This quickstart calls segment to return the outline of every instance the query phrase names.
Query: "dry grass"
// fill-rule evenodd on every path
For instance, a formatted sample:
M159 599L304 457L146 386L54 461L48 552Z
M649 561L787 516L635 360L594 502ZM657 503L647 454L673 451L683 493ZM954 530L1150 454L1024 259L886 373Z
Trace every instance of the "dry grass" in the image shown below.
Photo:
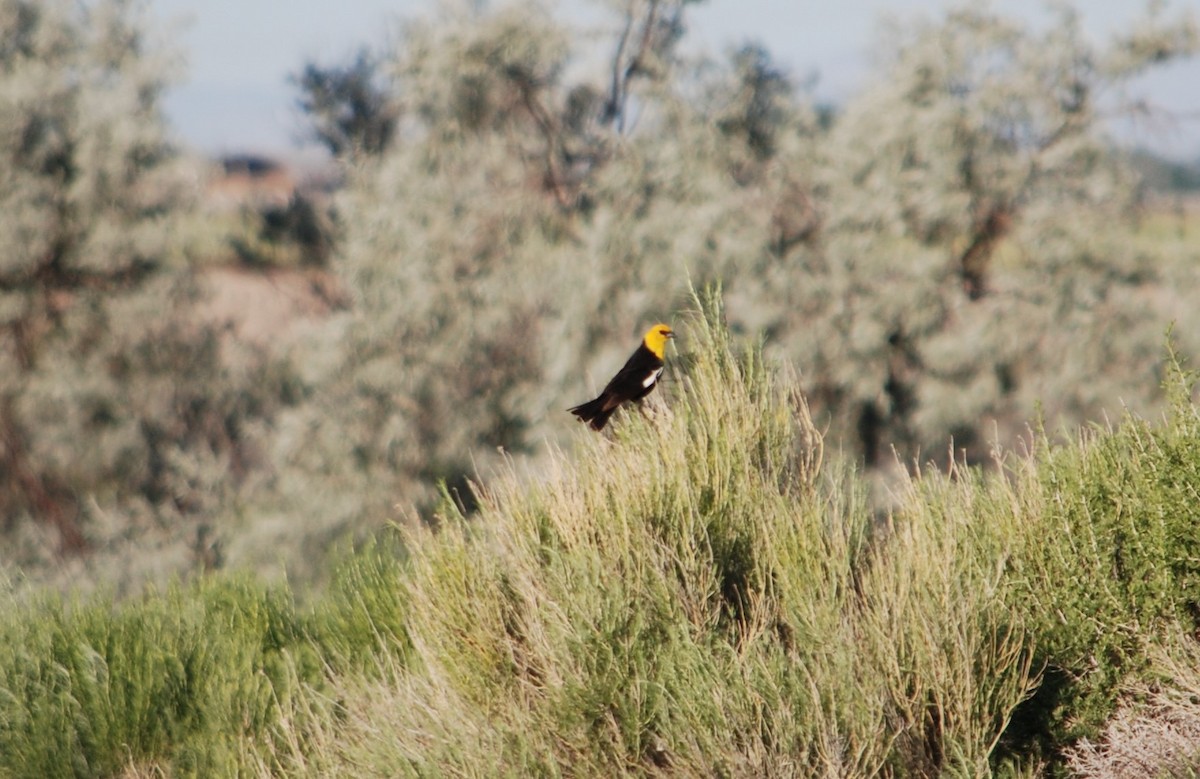
M803 403L752 354L736 357L711 312L688 330L695 351L690 373L645 412L619 419L614 439L587 435L573 459L558 454L542 474L509 473L483 491L479 514L469 521L449 513L437 531L415 525L406 531L409 558L398 582L406 608L405 641L382 656L369 676L348 675L335 681L343 715L264 763L309 776L353 770L357 775L574 775L778 776L985 775L1009 716L1035 683L1023 634L999 598L1002 564L992 555L1010 542L1015 523L975 525L976 485L940 480L929 490L911 481L898 500L904 509L879 536L863 489L850 472L822 463L822 444Z
M1154 652L1154 670L1160 680L1153 685L1139 684L1128 692L1128 701L1114 716L1099 739L1082 741L1068 752L1070 769L1081 779L1143 779L1147 777L1200 777L1200 647L1193 638L1178 637L1172 643L1172 649L1161 647Z

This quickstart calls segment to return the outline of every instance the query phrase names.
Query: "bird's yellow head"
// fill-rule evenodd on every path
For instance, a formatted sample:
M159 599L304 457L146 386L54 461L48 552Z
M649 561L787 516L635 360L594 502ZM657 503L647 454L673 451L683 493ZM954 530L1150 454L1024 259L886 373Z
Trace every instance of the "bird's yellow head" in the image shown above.
M643 340L643 344L660 359L664 359L665 347L668 340L674 338L674 334L671 328L667 324L659 323L652 326L645 334Z

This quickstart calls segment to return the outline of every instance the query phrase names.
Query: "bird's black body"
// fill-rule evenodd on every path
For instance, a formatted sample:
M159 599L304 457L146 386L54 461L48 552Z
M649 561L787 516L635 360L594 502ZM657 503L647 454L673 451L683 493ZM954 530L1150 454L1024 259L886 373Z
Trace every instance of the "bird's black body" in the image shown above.
M650 393L657 384L664 367L662 349L666 339L674 336L666 326L655 326L664 328L657 334L653 327L638 348L608 384L600 395L593 400L568 410L597 431L603 429L610 417L622 403L640 400Z

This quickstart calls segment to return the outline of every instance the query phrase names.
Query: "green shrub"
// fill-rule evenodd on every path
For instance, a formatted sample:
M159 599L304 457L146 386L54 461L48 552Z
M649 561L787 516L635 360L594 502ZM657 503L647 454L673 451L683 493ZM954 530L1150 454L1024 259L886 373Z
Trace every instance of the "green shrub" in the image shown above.
M318 678L314 654L301 640L301 626L285 593L242 580L215 580L147 595L113 608L97 598L86 603L68 603L50 595L26 604L8 604L0 621L0 774L16 777L113 775L131 761L157 760L172 766L174 775L231 775L243 759L241 739L257 740L278 724L279 711L306 681Z
M403 595L403 579L406 574L404 547L389 533L383 533L363 548L338 563L329 586L315 603L309 629L326 662L340 668L369 670L378 666L378 655L393 656L396 662L403 663L410 648L406 633L408 610Z
M1101 725L1115 713L1119 697L1132 680L1146 679L1152 647L1174 630L1194 631L1198 624L1195 586L1200 569L1195 528L1195 492L1200 466L1200 420L1189 396L1196 377L1175 367L1168 382L1173 407L1163 423L1155 425L1128 414L1116 428L1095 428L1077 445L1044 451L1038 459L1038 470L1019 493L1029 515L1036 516L1040 533L1029 533L1030 546L1019 555L1015 578L1019 607L1029 613L1040 665L1044 665L1048 684L1021 715L1039 718L1051 741L1062 744L1082 736L1095 737Z
M789 773L832 776L985 771L1010 715L1032 684L1023 628L1004 606L994 552L1012 542L1015 523L980 528L958 502L972 498L970 485L934 487L928 508L915 499L892 533L877 534L864 492L853 477L821 466L821 442L801 399L767 369L758 351L737 354L711 303L685 332L687 372L671 372L660 398L617 418L612 441L588 434L573 465L557 454L547 472L502 477L480 492L478 512L468 519L448 507L437 528L408 527L403 572L394 580L404 611L404 652L380 660L381 675L335 679L347 706L336 728L311 731L310 766L351 764L379 772L553 774L564 770L624 776L665 770L723 775Z

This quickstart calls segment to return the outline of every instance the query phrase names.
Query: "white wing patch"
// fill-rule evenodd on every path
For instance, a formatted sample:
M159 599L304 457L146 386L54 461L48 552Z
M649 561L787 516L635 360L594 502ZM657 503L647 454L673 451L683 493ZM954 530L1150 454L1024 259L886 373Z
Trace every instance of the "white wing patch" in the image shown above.
M650 373L642 383L643 388L647 388L655 384L663 371L662 366Z

